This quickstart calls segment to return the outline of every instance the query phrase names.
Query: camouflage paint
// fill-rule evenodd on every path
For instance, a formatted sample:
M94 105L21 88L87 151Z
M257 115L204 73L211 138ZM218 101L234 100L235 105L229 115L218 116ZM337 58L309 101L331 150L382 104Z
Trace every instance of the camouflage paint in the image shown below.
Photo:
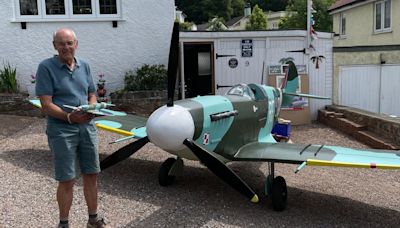
M199 103L203 108L203 125L200 137L194 139L195 143L210 151L214 151L217 146L221 141L228 130L230 129L234 119L234 117L225 118L217 121L211 121L210 115L228 111L233 111L234 108L230 100L223 96L200 96L191 99L191 100ZM204 144L204 137L207 133L209 137L208 140L208 144Z
M263 85L261 86L266 95L267 99L265 102L267 103L268 107L268 111L266 114L266 119L267 119L266 123L264 127L260 129L258 137L258 141L261 142L276 142L271 133L271 132L276 120L275 115L277 102L274 88L267 86Z
M184 100L179 100L174 103L178 105L185 108L189 111L192 116L193 120L194 120L195 130L193 138L195 140L199 138L201 134L203 129L204 115L203 105L200 103L191 99L186 99Z
M259 137L260 129L264 127L267 121L266 115L267 111L267 104L265 99L257 100L252 100L251 98L239 96L231 95L227 95L226 98L233 104L233 109L239 112L238 116L235 116L232 125L223 137L221 143L217 147L214 152L220 154L229 159L232 159L233 157L239 149L239 148L248 143L253 142L257 142Z

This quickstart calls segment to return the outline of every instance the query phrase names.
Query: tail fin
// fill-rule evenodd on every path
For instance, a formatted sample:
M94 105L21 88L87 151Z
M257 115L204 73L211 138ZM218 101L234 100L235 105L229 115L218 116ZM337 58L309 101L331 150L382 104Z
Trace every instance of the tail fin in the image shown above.
M281 106L283 107L287 107L292 106L294 97L296 96L300 97L304 97L318 99L331 99L328 97L320 96L307 94L297 93L297 92L299 85L299 78L298 74L297 69L293 61L289 61L287 62L288 66L288 70L286 73L284 81L281 88L283 96L282 97L282 102Z
M299 84L298 74L297 69L293 61L289 61L287 62L288 66L288 71L286 71L285 78L281 86L281 88L282 90L287 92L294 93L297 91Z
M286 107L291 105L294 97L290 95L286 94L288 93L292 94L294 93L295 94L299 86L299 81L297 69L293 61L289 61L287 62L288 66L288 70L286 72L284 80L281 86L282 92L283 92L282 107Z

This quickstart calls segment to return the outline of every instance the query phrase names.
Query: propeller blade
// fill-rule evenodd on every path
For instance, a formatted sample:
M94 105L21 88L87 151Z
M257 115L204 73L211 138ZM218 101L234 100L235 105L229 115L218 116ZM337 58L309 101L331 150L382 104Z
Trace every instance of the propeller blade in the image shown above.
M192 141L186 138L183 143L185 145L197 156L202 163L206 166L216 175L232 187L251 200L251 202L257 203L259 201L258 197L252 189L236 174L228 167L216 157L212 154L197 145Z
M168 97L167 106L169 107L173 106L173 102L175 91L176 76L178 67L179 55L179 23L175 22L174 24L172 36L171 40L169 56L168 65Z
M101 170L103 170L121 161L126 159L137 151L141 148L147 143L149 142L149 141L148 137L144 137L133 142L119 149L115 152L107 157L103 160L100 163Z

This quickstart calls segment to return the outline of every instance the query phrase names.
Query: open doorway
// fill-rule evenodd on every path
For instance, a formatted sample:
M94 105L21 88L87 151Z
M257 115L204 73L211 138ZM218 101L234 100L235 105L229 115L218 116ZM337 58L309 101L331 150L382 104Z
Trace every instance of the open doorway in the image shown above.
M210 95L214 94L214 79L213 54L213 43L184 43L184 78L186 87L185 94L185 98L194 97L200 95Z

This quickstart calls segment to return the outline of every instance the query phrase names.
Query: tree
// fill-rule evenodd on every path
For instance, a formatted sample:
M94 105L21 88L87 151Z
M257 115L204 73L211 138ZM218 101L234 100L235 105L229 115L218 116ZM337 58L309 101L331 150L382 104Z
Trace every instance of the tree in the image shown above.
M246 2L249 2L251 6L257 5L264 11L280 11L285 10L288 0L174 0L177 7L188 15L188 20L194 22L198 24L204 23L213 18L214 16L223 17L225 21L229 20L234 17L243 16L244 8Z
M232 4L231 4L233 11L233 13L231 17L233 18L239 16L243 16L244 14L245 1L243 0L232 0Z
M209 31L219 31L226 30L226 26L224 24L224 19L221 17L215 17L211 19L210 19L208 23L209 25Z
M253 11L250 17L250 19L246 26L246 30L266 30L267 28L267 17L263 11L257 6L259 5L255 5L253 9Z
M242 3L244 6L244 0L197 0L199 1L193 0L175 0L176 6L188 15L188 20L196 23L197 24L204 23L211 19L215 16L224 18L226 20L230 20L234 13L238 13L238 8Z
M249 1L252 6L258 5L263 11L284 11L286 7L288 0L251 0Z
M290 12L287 16L282 19L279 24L279 27L283 29L307 29L307 0L290 0L286 8L286 11ZM336 0L313 0L313 7L316 12L313 15L315 23L313 27L316 30L321 31L332 32L332 17L328 14L327 10Z

